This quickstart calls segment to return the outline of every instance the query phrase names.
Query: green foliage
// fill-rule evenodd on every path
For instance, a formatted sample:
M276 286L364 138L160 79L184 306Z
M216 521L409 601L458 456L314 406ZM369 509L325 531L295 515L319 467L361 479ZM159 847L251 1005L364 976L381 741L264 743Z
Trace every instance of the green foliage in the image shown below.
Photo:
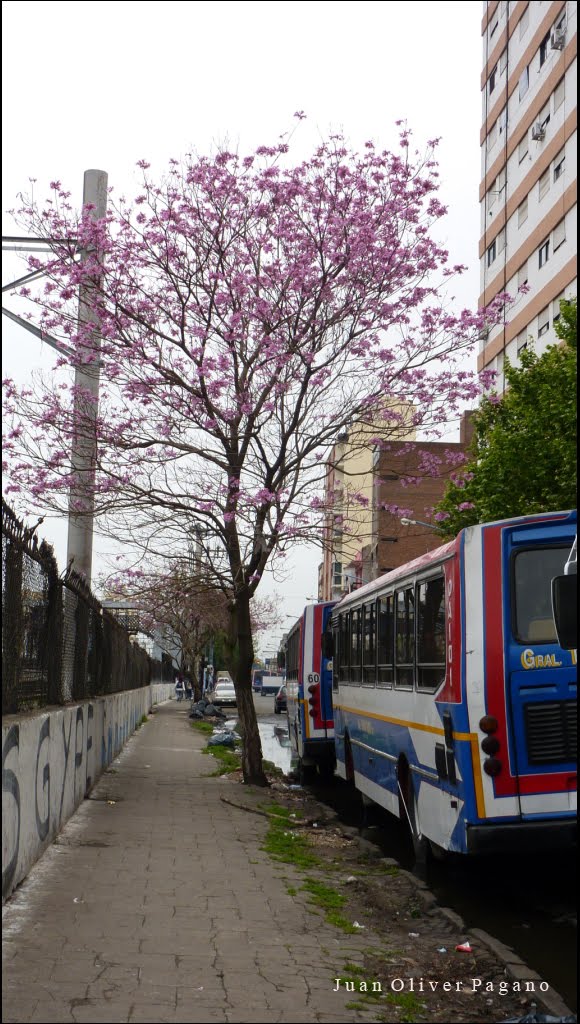
M195 720L190 722L191 727L197 731L210 736L213 732L214 727L211 723L200 720Z
M239 754L224 746L217 745L210 747L206 747L201 753L214 757L219 763L219 767L210 775L214 776L220 776L238 770L241 766Z
M563 344L551 345L540 357L530 348L521 353L519 367L513 367L506 358L504 369L507 393L501 398L495 394L484 400L474 416L474 432L469 461L449 484L435 512L446 516L440 527L445 538L454 537L462 528L479 523L541 512L571 509L576 506L576 299L560 303L561 315L554 329Z
M290 811L285 808L272 804L269 813L270 826L262 848L274 860L295 865L297 867L307 868L317 866L320 861L314 855L305 837L291 831Z

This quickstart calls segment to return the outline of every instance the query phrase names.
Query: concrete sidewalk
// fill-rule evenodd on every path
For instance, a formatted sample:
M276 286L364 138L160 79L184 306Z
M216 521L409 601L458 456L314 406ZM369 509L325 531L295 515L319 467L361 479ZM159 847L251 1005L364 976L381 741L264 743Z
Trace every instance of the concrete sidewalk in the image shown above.
M201 753L206 740L189 726L186 704L165 703L136 734L3 910L3 1021L12 1022L221 1022L338 1022L370 1019L366 1014L345 1007L350 995L333 991L335 977L365 946L364 936L347 936L308 911L304 898L289 896L281 874L300 885L302 878L291 866L274 864L260 848L268 825L265 818L222 803L220 795L247 802L246 790L226 779L207 777L216 764Z

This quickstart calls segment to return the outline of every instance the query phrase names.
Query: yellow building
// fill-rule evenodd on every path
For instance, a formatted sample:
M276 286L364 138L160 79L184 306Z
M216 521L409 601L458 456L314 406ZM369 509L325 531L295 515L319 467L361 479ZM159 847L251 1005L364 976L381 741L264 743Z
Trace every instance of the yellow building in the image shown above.
M371 544L373 529L373 467L377 451L376 438L398 440L415 440L415 429L411 422L413 410L411 403L406 407L398 404L397 417L400 421L388 425L383 422L377 425L357 423L340 435L331 451L326 463L325 495L328 509L324 530L323 544L324 556L319 572L319 600L336 600L349 589L352 575L352 564L366 546Z

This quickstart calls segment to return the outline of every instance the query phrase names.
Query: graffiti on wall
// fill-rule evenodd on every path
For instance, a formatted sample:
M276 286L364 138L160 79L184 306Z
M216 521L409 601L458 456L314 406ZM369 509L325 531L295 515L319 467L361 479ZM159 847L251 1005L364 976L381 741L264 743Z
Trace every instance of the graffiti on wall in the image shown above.
M2 771L3 808L2 895L4 899L21 880L49 842L54 838L76 808L89 793L96 780L122 748L150 706L148 690L141 690L121 694L73 707L22 719L3 730Z

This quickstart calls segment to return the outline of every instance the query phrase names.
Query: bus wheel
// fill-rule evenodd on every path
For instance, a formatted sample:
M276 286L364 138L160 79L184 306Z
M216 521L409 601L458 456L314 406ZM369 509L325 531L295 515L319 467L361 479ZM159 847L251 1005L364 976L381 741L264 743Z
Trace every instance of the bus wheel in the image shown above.
M352 753L352 749L348 735L345 738L345 762L346 778L347 782L354 784L354 762Z
M334 772L335 766L333 761L325 761L318 764L318 771L321 781L326 784L330 784L334 778Z
M298 766L299 785L310 785L314 783L316 779L316 765L305 765L301 759L299 759Z
M427 840L428 846L428 858L436 862L442 863L449 861L451 855L447 850L430 840Z
M399 816L413 849L415 865L425 865L431 857L431 845L428 840L419 833L416 797L410 771L405 761L399 763L398 776L399 804Z

